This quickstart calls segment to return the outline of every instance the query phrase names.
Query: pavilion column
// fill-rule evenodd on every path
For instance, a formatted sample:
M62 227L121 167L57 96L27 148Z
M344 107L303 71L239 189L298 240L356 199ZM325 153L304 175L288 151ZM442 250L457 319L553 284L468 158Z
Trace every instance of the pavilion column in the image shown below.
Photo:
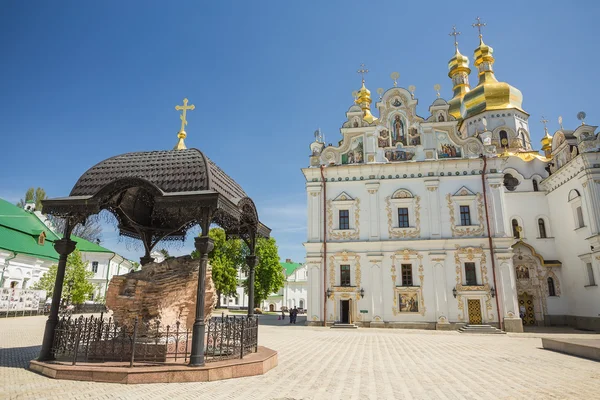
M190 360L190 366L204 366L204 348L205 326L205 296L206 274L208 259L208 255L214 247L214 241L208 236L195 237L195 247L200 255L200 262L198 276L197 299L195 321L193 325L192 338L192 346Z
M59 259L51 306L50 313L45 328L42 346L38 360L41 361L53 360L52 348L54 341L56 327L58 323L59 317L58 317L67 261L68 255L72 253L76 247L76 242L70 240L70 234L67 222L67 229L63 239L58 240L54 244L54 248L59 255Z
M254 313L254 294L255 268L259 261L257 255L250 255L246 257L246 261L249 268L248 281L249 279L248 291L249 289L248 298L248 316L252 316Z

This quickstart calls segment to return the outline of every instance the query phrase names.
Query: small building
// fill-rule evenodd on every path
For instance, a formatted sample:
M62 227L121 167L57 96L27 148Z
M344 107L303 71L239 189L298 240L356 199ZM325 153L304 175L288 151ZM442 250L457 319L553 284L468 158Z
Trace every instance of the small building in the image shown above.
M53 230L52 225L45 216L35 209L35 203L28 202L23 209L0 198L0 288L15 288L24 289L29 288L38 281L41 277L53 264L57 264L59 256L54 249L53 243L60 238ZM130 272L133 263L113 251L79 237L72 236L82 256L83 261L88 263L87 268L94 272L94 276L91 281L97 289L90 301L104 296L109 280L115 275Z
M286 259L286 262L281 263L285 278L284 287L277 292L271 295L261 303L261 308L266 311L280 311L284 305L287 309L295 307L303 310L307 308L307 270L305 264L295 263L290 259ZM238 269L238 286L236 292L236 296L221 296L221 307L232 309L244 308L248 308L248 296L242 284L247 277L245 273Z

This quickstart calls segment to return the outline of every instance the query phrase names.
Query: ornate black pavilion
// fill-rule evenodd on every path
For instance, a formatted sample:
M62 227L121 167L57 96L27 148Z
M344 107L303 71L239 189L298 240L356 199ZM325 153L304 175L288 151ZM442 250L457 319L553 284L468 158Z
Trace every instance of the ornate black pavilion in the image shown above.
M55 243L55 248L60 256L50 315L46 324L43 342L39 360L50 360L63 285L67 256L75 250L76 243L70 239L73 226L84 222L90 216L107 209L117 217L120 234L143 241L145 254L141 259L141 265L154 261L150 255L154 246L161 240L183 240L187 231L197 223L201 229L201 236L195 239L195 246L200 254L196 313L192 336L191 365L199 366L204 364L204 303L205 279L208 256L214 245L208 235L211 224L220 225L229 237L238 237L244 240L251 252L247 259L250 280L249 304L253 304L254 270L258 260L255 251L257 237L269 237L270 229L260 223L255 205L239 185L199 150L182 148L166 151L138 152L124 154L107 159L92 167L82 175L73 188L69 197L44 200L43 205L45 212L67 219L63 238ZM248 315L253 315L253 307L248 307Z

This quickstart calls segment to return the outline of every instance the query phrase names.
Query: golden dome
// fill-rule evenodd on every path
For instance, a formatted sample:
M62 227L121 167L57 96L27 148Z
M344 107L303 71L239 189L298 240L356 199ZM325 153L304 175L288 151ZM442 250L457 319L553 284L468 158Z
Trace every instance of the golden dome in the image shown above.
M372 102L370 94L371 92L366 88L364 82L363 78L361 89L358 91L358 95L355 103L360 106L364 113L363 119L369 123L369 124L378 119L372 115L370 109L371 102Z
M459 52L457 44L456 45L456 50L454 55L448 63L449 72L448 75L453 81L453 98L447 103L450 105L449 109L449 113L457 119L461 119L461 106L464 96L468 93L470 89L468 78L471 71L469 67L469 62L468 58Z
M477 86L464 96L461 109L461 117L465 119L488 110L515 109L524 112L522 108L522 94L518 89L504 82L498 82L493 71L493 64L495 60L493 56L493 49L489 46L485 44L480 35L480 44L475 50L474 55L475 59L474 64L478 69L479 81Z

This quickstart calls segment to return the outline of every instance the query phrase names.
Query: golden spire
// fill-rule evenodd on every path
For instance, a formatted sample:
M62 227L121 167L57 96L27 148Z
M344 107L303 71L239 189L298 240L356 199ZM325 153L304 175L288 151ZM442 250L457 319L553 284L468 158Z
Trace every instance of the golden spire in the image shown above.
M363 119L369 123L372 123L376 118L371 114L370 107L372 101L371 99L370 92L365 86L365 82L364 75L370 71L366 69L364 64L361 64L360 69L356 72L361 74L362 82L362 86L358 93L355 103L360 106L364 113Z
M497 110L516 109L523 112L522 105L522 94L518 89L504 82L499 82L495 76L493 69L493 65L495 61L492 48L483 42L481 28L485 26L480 17L477 17L477 22L471 25L478 29L480 42L478 47L474 50L474 65L477 69L479 78L478 85L470 90L468 94L465 95L462 103L461 114L462 119L466 119L485 111L492 110Z
M186 114L187 110L195 110L195 105L188 106L188 99L184 97L182 106L178 105L174 106L176 110L181 110L182 114L180 116L181 122L181 126L180 130L178 134L178 139L179 139L177 144L174 148L174 150L182 150L187 148L185 145L184 140L187 135L185 131L185 126L187 125Z
M544 151L546 158L551 158L551 153L552 141L553 137L549 135L549 133L546 125L548 121L543 115L540 122L544 125L545 136L541 139L542 149L541 147L542 151Z
M469 62L468 58L460 53L458 49L458 45L457 36L462 34L456 30L456 26L453 26L453 31L448 35L454 37L455 54L451 59L448 64L449 71L448 76L453 80L453 98L448 102L450 106L449 113L459 120L461 117L461 109L462 101L466 93L468 93L470 89L468 78L471 71L469 67Z

